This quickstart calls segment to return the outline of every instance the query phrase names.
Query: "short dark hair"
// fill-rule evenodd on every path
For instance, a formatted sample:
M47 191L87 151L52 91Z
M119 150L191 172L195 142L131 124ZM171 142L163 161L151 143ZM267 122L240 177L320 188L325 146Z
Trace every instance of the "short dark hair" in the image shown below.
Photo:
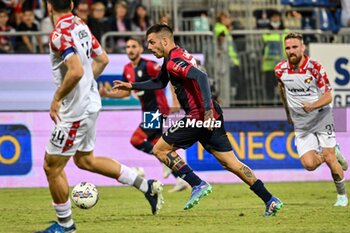
M152 26L147 30L146 34L146 38L149 34L153 33L166 32L171 34L172 35L173 35L173 31L171 27L169 25L165 24L156 24Z
M297 39L301 41L302 43L303 41L303 35L301 33L297 32L290 32L286 35L284 40L286 41L288 39Z
M142 40L139 38L135 36L132 36L128 38L127 41L131 40L136 41L140 46L144 45L142 43Z
M4 8L0 8L0 14L6 14L8 17L9 13L5 8Z
M53 8L53 10L54 10L58 12L66 12L71 10L71 6L72 0L47 0L47 2L51 4Z

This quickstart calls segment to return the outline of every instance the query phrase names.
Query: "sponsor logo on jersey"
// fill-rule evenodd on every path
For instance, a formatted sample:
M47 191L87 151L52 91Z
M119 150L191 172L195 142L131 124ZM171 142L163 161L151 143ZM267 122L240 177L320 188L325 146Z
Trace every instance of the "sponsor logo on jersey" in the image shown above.
M86 37L88 37L88 33L84 30L82 30L78 32L78 35L80 39L82 39Z
M175 64L172 69L176 72L178 72L180 70L180 66L177 64Z
M61 34L55 31L54 30L52 37L52 41L56 40L57 39L61 36Z
M310 77L306 79L305 78L304 83L310 84L313 78L311 77Z
M184 70L185 70L189 64L187 64L189 63L181 59L177 58L176 58L173 60L175 63L173 67L173 70L177 72L178 71L179 71L181 67L183 71Z
M302 88L288 88L289 91L293 93L305 92L309 92L310 91L310 87L306 89Z

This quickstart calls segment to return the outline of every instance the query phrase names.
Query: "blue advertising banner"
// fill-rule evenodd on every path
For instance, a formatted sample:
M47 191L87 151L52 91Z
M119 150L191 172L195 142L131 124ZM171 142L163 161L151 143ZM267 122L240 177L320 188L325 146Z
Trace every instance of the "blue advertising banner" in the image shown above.
M350 82L350 61L349 56L350 52L350 48L349 44L339 44L317 43L310 43L309 48L310 53L310 57L316 61L320 62L324 68L326 72L331 85L333 89L333 107L339 107L350 106L350 90L349 86Z
M227 131L227 135L231 143L234 152L238 159L254 170L261 169L303 169L298 156L296 148L294 144L294 138L293 127L285 121L228 121L224 123ZM224 170L219 162L215 158L213 155L204 150L200 144L197 143L190 148L186 150L187 163L196 171L213 171Z
M4 176L23 175L28 174L32 167L32 158L31 137L30 133L27 127L23 125L0 125L0 175Z

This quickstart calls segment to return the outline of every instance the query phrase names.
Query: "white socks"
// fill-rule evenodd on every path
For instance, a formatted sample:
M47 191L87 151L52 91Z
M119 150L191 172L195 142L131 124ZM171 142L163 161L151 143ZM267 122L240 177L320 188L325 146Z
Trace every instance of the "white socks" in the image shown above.
M67 202L62 204L58 204L52 203L55 210L58 218L58 222L61 226L68 227L72 226L74 222L73 221L71 217L72 213L71 208L71 202L69 198Z
M124 165L121 165L121 168L120 175L118 179L119 182L123 184L127 184L135 187L144 193L146 193L148 189L148 184L146 180L141 177L137 175L137 173L130 168Z

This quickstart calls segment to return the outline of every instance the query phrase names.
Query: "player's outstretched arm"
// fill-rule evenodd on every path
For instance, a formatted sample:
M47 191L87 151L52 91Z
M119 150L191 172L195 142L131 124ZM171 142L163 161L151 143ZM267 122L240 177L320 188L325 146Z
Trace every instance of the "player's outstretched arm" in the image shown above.
M104 87L102 83L99 83L99 92L101 97L114 98L124 98L130 96L131 92L130 90L126 90L116 89L118 90L113 89L112 91L107 91Z
M131 83L118 80L114 80L116 81L113 81L113 90L117 91L118 90L131 91L132 89L132 85Z
M95 80L96 79L100 76L103 71L108 64L109 63L109 59L107 54L104 50L101 54L93 58L92 67Z
M164 79L166 78L161 78L158 76L157 78L148 80L147 81L132 83L125 82L117 80L116 80L112 83L114 83L113 89L118 90L151 90L162 89L166 87L169 81L170 80Z

